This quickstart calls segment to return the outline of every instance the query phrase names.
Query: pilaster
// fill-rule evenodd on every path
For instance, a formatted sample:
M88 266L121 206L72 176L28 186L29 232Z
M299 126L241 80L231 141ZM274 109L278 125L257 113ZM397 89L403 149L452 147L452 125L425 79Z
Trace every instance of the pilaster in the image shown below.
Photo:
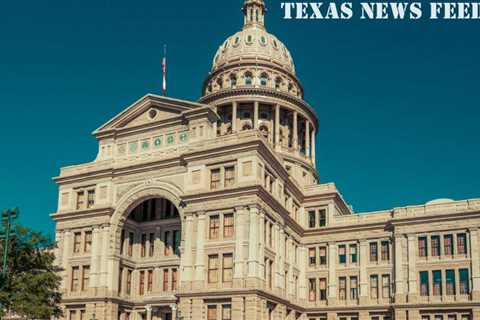
M194 288L198 289L203 287L205 282L205 252L204 248L205 244L206 222L206 217L205 212L198 212L197 219L197 235L196 248L195 271L195 279Z

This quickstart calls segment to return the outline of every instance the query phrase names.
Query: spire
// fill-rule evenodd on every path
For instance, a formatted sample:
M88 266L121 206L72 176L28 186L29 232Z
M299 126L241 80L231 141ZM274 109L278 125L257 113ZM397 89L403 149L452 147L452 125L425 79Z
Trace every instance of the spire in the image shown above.
M244 29L251 27L257 27L264 28L264 20L266 9L265 5L264 0L244 0L244 4L242 9L244 14Z

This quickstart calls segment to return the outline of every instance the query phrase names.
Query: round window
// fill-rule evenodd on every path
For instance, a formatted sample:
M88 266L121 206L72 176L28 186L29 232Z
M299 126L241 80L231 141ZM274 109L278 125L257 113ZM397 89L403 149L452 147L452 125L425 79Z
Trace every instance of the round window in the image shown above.
M151 109L148 114L150 118L150 119L154 119L157 115L158 114L157 110L153 109Z

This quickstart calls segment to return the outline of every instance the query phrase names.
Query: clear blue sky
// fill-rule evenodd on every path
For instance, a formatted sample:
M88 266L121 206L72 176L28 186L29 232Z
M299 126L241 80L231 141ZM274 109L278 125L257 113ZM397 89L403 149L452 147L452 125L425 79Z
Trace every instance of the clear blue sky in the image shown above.
M480 55L479 22L418 21L410 22L375 21L285 21L281 19L280 1L269 0L267 20L268 30L277 35L290 48L309 103L314 106L320 118L321 127L317 141L318 168L323 182L335 182L348 202L358 211L368 211L421 203L440 197L460 199L480 197L479 142L480 97L479 93ZM2 140L0 176L0 207L20 206L22 213L21 222L50 233L54 227L48 216L57 206L57 188L50 178L57 175L61 166L93 161L97 148L91 132L147 92L158 93L161 85L161 59L163 43L169 46L169 96L195 101L199 96L201 85L210 68L214 53L223 40L241 27L241 1L65 0L31 1L3 1L0 13L0 133Z

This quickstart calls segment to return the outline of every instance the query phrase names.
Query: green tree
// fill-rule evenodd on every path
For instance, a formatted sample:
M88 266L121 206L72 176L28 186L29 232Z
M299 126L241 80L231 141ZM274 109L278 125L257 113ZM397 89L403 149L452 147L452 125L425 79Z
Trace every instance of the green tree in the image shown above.
M8 312L26 319L48 319L52 316L58 316L62 314L59 305L61 298L60 290L61 278L58 274L61 270L54 263L55 258L53 251L55 245L51 239L39 233L22 226L16 226L13 231L13 236L9 244L8 259L8 264L6 277L2 279L0 290L0 302L2 306L2 312ZM3 254L3 242L1 249Z

